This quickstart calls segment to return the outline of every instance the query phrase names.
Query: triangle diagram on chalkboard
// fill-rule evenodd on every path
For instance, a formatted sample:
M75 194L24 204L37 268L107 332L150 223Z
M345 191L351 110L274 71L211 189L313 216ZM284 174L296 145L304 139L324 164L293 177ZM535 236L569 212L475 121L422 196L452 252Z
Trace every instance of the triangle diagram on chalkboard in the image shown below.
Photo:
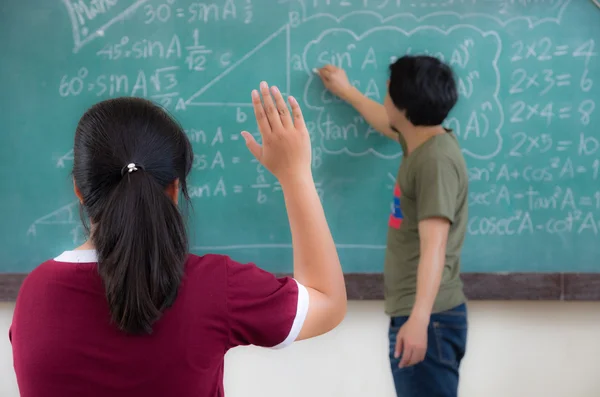
M78 212L78 201L75 201L58 209L34 221L34 222L29 228L27 234L30 235L36 235L37 229L35 228L39 225L54 225L77 224L80 222L77 216Z
M289 57L290 51L290 25L285 25L254 46L254 48L238 59L223 71L199 89L185 101L185 106L213 106L220 105L227 106L241 104L250 105L250 91L258 88L260 81L265 80L271 85L277 85L284 95L288 95L290 84Z
M65 162L68 161L74 161L73 152L74 154L73 149L70 149L67 153L61 156L57 159L56 166L58 168L65 168Z

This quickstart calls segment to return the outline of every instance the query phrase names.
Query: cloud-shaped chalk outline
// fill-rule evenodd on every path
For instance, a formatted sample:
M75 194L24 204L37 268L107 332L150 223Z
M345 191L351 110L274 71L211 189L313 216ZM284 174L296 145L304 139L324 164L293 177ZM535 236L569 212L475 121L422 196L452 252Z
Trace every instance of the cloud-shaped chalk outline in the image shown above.
M558 3L553 7L558 9L558 14L554 17L548 17L537 20L533 20L531 16L517 16L504 20L494 15L486 13L474 13L462 14L450 11L436 11L420 17L410 13L402 12L385 17L375 11L367 10L359 10L350 12L341 16L337 16L329 13L316 13L307 17L307 8L304 0L279 0L280 4L295 2L299 3L302 10L302 23L307 22L313 19L324 18L328 18L333 20L338 23L352 16L359 15L369 15L375 17L382 23L386 23L397 18L409 18L419 23L426 21L427 19L444 16L450 16L461 20L473 18L487 18L493 20L500 26L504 27L513 22L525 21L530 29L535 27L544 23L553 23L560 24L565 11L572 0L562 0L562 3Z
M308 76L304 89L303 98L304 102L309 108L319 111L318 120L321 120L325 107L309 105L308 98L308 90L312 82L316 78L307 62L307 55L310 48L318 43L330 34L339 32L346 33L357 42L362 40L374 32L383 31L395 31L409 37L418 32L426 30L432 30L446 36L458 29L470 29L476 31L484 38L491 36L495 38L497 43L496 53L492 63L493 69L496 75L496 88L493 94L493 98L500 114L500 122L493 132L498 139L498 143L495 149L492 153L482 155L472 152L465 148L462 149L465 154L475 159L486 160L493 158L501 151L503 144L503 139L501 134L501 130L504 124L504 111L499 99L500 85L501 77L498 63L502 48L502 42L497 32L493 31L484 32L476 26L463 24L461 25L455 25L448 29L443 29L433 26L420 26L410 31L406 31L396 26L381 26L370 29L359 35L348 29L344 28L332 28L324 30L316 39L310 41L303 50L302 59L304 69ZM332 151L325 148L324 135L320 125L316 125L321 135L321 147L324 152L330 154L340 154L344 153L353 156L363 156L368 154L372 154L378 157L386 159L398 158L401 154L389 155L383 154L374 149L370 148L362 152L352 152L346 147L336 151Z

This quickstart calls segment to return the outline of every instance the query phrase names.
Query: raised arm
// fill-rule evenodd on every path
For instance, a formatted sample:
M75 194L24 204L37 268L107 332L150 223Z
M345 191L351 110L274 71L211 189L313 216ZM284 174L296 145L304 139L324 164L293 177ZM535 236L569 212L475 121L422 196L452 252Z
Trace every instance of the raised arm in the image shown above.
M265 167L277 177L282 187L292 235L294 279L307 289L309 297L309 306L305 321L296 340L306 339L326 333L338 325L345 317L347 301L344 278L337 252L314 182L311 169L311 147L310 138L298 102L292 97L288 98L293 113L291 115L277 87L269 87L263 81L260 88L260 95L256 90L251 94L256 117L263 142L261 147L247 131L242 133L250 151Z
M374 129L391 139L398 141L398 133L391 129L385 109L383 105L365 96L349 82L348 78L344 70L331 65L326 65L317 71L325 87L335 95L355 108L367 122Z

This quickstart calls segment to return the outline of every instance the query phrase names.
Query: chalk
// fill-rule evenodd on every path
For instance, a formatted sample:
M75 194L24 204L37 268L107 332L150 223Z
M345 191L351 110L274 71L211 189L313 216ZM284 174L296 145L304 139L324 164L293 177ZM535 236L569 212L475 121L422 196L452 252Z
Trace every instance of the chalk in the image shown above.
M319 74L319 72L317 68L313 68L312 71L313 73L318 74Z

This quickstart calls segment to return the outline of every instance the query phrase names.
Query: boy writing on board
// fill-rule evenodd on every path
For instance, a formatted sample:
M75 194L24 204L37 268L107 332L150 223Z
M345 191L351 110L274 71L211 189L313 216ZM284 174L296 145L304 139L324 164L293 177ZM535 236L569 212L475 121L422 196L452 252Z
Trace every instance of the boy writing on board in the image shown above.
M383 105L368 98L351 85L344 71L329 64L317 71L327 89L354 107L375 130L400 143L403 153L394 191L394 209L389 219L387 245L384 268L386 313L391 317L389 334L390 344L390 359L397 395L404 397L442 396L453 397L457 395L460 363L465 353L467 330L466 300L459 275L461 251L466 231L468 180L466 165L455 135L441 125L457 101L458 95L453 73L449 67L436 58L425 56L404 56L391 65L387 94Z

